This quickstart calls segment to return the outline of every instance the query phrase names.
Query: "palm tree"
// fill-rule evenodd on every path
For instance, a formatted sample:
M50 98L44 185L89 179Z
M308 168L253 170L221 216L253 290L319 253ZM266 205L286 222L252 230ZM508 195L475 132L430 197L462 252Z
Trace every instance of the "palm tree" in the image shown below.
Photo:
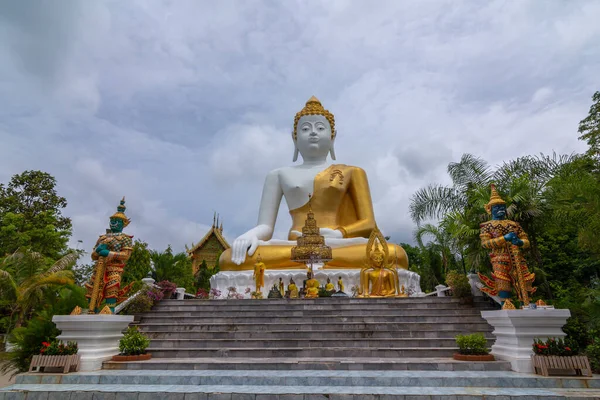
M45 295L49 290L56 289L68 284L73 284L73 274L69 269L74 265L79 257L79 252L69 252L49 266L46 259L39 253L26 249L20 249L2 260L0 264L0 298L11 313L11 317L16 317L16 327L21 326L28 316L43 304Z
M455 240L450 233L450 232L445 229L442 223L438 226L430 224L426 224L418 227L415 233L415 237L420 247L423 248L428 247L430 250L439 254L441 258L444 270L444 274L446 274L450 263L454 264L456 260L455 253L456 245ZM428 237L432 240L425 247L423 239L424 235Z
M507 213L510 218L520 223L532 238L532 252L539 266L542 262L537 249L535 222L546 210L546 204L544 200L544 192L551 178L564 165L572 160L572 156L542 156L536 157L526 156L503 164L494 171L484 160L469 154L464 154L459 162L449 164L448 172L452 180L452 187L433 184L418 190L411 199L410 213L418 228L426 219L436 219L441 221L447 231L456 241L456 247L472 269L481 269L487 262L486 252L481 248L479 240L479 224L489 219L483 207L488 202L490 193L489 186L494 181L508 204Z
M170 244L164 252L154 251L149 252L153 267L152 273L153 277L156 281L160 281L167 280L175 283L179 286L184 287L188 290L193 290L194 286L194 281L191 262L187 253L185 252L176 253L174 255Z

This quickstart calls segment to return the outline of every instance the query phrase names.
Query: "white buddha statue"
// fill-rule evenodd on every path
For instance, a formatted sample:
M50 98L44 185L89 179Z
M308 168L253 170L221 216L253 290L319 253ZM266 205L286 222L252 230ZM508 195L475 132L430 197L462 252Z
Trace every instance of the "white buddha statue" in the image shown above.
M324 267L334 269L362 269L368 238L376 225L368 182L365 171L357 167L340 164L332 164L328 159L328 155L335 161L334 143L336 138L334 115L323 108L319 100L313 96L302 110L296 114L292 136L295 148L294 161L301 155L303 162L297 165L275 169L268 174L264 184L257 225L234 240L232 247L221 254L220 271L232 271L253 270L258 253L268 269L305 269L304 265L290 261L292 247L296 245L295 239L301 235L301 229L307 216L309 195L312 195L311 205L314 216L327 245L331 246L333 259ZM280 203L283 197L286 201L292 218L292 223L287 240L277 240L272 238ZM389 244L389 258L386 262L406 270L408 266L407 254L401 246Z

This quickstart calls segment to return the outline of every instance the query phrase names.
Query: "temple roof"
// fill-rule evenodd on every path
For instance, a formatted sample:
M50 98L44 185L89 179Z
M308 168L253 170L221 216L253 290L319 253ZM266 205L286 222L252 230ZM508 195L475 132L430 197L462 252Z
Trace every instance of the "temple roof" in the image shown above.
M229 244L222 234L223 226L222 222L219 227L219 221L214 216L213 220L213 224L211 228L199 242L190 249L188 250L188 254L192 254L203 246L207 242L210 237L214 235L222 246L226 249L230 248Z

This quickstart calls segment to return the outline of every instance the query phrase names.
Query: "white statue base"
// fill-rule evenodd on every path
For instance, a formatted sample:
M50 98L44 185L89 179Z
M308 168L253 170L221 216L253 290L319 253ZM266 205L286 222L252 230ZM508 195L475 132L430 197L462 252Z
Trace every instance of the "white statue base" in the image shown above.
M496 338L496 342L492 347L492 354L499 360L510 361L513 371L527 373L534 373L531 359L533 342L536 338L544 340L551 338L561 338L567 335L561 330L570 314L569 309L523 309L521 310L511 310L481 311L482 316L494 329L493 333Z
M64 342L75 341L78 345L78 353L81 359L80 371L93 371L101 369L103 361L111 359L113 355L119 354L118 344L120 339L123 335L122 331L133 321L134 317L127 315L119 315L84 314L80 315L57 315L53 317L53 323L63 332L56 338Z
M252 270L246 271L221 271L210 278L211 289L219 290L221 294L218 298L227 298L230 287L235 287L237 293L242 295L247 299L251 298L250 292L246 293L247 289L251 291L255 291L255 283ZM313 265L314 276L324 288L328 277L334 285L337 292L338 289L338 278L341 277L344 285L344 291L348 296L352 296L352 287L356 286L358 289L360 282L360 269L323 269L323 264L317 264ZM265 299L274 284L278 284L280 277L283 280L286 290L292 277L299 289L302 289L303 281L307 279L307 274L308 270L272 270L266 269L264 279L265 286L261 290ZM400 269L398 271L400 288L403 284L408 295L418 297L423 295L420 285L420 277L417 273Z

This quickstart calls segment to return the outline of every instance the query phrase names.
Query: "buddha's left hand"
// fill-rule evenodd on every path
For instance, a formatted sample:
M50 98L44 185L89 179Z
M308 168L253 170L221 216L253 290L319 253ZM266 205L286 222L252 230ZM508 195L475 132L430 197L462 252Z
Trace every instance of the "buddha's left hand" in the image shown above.
M343 238L343 235L341 231L328 228L320 228L320 234L326 238Z

